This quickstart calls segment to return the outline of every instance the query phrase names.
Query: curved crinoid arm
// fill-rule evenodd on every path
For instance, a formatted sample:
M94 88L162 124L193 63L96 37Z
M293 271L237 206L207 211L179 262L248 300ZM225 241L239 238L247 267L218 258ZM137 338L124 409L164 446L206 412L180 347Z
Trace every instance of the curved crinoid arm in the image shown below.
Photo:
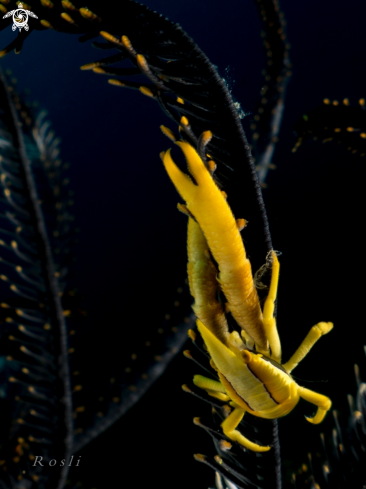
M272 248L271 238L263 198L248 144L239 116L237 108L224 81L208 58L191 38L177 25L140 3L129 0L103 0L48 2L50 8L45 8L42 0L33 0L32 9L39 17L39 21L32 22L31 31L51 29L71 34L82 33L81 42L87 41L102 34L103 38L96 41L93 46L103 53L102 58L83 65L82 69L113 76L108 81L116 87L126 87L139 90L145 95L153 96L167 116L178 123L184 117L188 118L192 136L187 139L193 145L202 133L202 127L211 129L214 136L206 148L217 166L217 174L223 187L230 197L230 206L235 215L242 216L245 209L245 218L251 223L246 232L246 248L254 270L263 265L263 258ZM0 56L15 50L19 52L24 40L30 34L22 30L16 39L0 52ZM18 8L15 0L9 0L4 8L9 11ZM130 81L131 76L139 76L136 80ZM3 28L9 25L5 18ZM265 13L270 24L272 19Z
M54 228L48 214L48 204L44 200L50 189L42 178L53 166L57 157L57 142L51 134L47 139L48 147L55 156L42 161L40 152L29 132L32 121L15 91L0 71L0 97L2 101L0 120L0 191L2 195L0 216L1 270L0 278L3 282L0 318L1 399L2 427L0 435L0 456L1 464L0 487L14 487L15 482L20 487L35 487L33 482L38 481L38 487L64 488L68 468L59 466L46 480L42 467L33 465L34 456L38 455L48 459L68 459L71 455L73 434L72 392L69 371L68 328L61 297L63 292L60 262L54 256L50 235L61 229L62 222L58 220L58 227ZM56 213L54 204L51 211ZM59 203L64 202L60 196Z
M185 142L180 141L176 143L182 150L186 157L189 171L197 184L194 184L189 176L180 171L172 159L169 150L164 154L163 161L166 169L177 190L186 202L188 211L195 217L206 239L211 252L219 267L219 275L218 280L228 302L230 311L237 322L254 341L259 349L263 351L268 351L269 347L263 324L262 314L256 289L254 285L250 263L246 254L237 223L223 194L217 186L210 173L193 147Z
M285 106L286 89L291 73L291 65L289 57L289 45L286 34L286 22L277 0L255 0L261 21L261 35L266 54L267 62L266 66L262 73L264 77L261 95L250 127L252 131L252 149L259 180L264 187L268 170L273 168L272 159L278 138Z
M187 246L188 250L188 276L190 289L191 293L195 299L193 309L198 318L201 320L222 343L227 344L229 332L227 323L223 309L221 305L216 298L218 284L216 278L216 269L210 258L207 242L198 224L191 218L189 217Z

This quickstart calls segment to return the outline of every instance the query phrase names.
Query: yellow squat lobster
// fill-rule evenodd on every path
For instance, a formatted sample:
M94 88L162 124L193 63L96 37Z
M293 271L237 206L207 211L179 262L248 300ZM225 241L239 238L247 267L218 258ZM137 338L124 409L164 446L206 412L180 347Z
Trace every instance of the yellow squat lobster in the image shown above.
M161 155L168 174L186 204L177 206L189 216L188 233L188 274L191 293L195 299L194 310L198 318L197 325L211 358L211 366L217 371L219 382L199 375L194 376L194 384L212 396L227 402L234 408L221 425L225 435L248 449L258 452L268 451L271 447L254 444L236 429L246 412L262 418L275 419L288 414L302 398L319 407L314 417L305 419L314 424L320 423L332 404L328 397L299 386L289 374L307 354L318 339L333 328L333 323L321 322L313 326L301 345L287 363L281 365L281 347L274 315L274 305L278 288L279 264L276 254L272 251L269 258L272 263L272 273L268 296L262 311L254 282L250 263L247 257L240 233L245 224L244 219L235 219L226 199L226 194L219 189L212 177L215 169L214 161L209 161L207 168L195 149L188 142L176 141L186 157L189 171L195 182L178 168L172 159L169 150ZM230 332L225 315L229 310L241 330L241 335L236 331ZM224 309L217 298L218 286L222 291L227 301ZM207 131L202 135L209 140L212 134ZM212 260L211 254L218 266L218 273Z

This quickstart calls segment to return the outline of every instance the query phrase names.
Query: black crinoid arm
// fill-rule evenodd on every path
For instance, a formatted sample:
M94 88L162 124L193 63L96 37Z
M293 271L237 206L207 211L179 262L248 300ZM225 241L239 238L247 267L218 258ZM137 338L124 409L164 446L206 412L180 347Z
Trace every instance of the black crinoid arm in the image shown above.
M188 120L191 130L191 141L196 145L203 131L210 130L214 135L206 149L218 165L216 176L219 183L230 197L230 205L235 215L242 215L244 211L246 218L251 224L246 231L247 246L255 270L263 264L264 257L271 247L268 226L258 181L248 145L236 107L224 82L206 56L180 26L171 22L159 14L138 3L128 0L120 2L90 2L87 9L82 2L60 2L47 9L37 2L31 7L43 13L33 25L33 29L53 29L67 33L84 34L81 39L85 41L103 34L106 41L100 42L101 37L93 45L109 55L82 67L99 73L105 72L114 76L112 83L129 88L136 88L156 99L165 113L178 124L184 115ZM143 81L131 81L130 77L137 73L144 76ZM6 7L9 11L16 3L10 2ZM122 43L122 35L128 39ZM124 78L117 77L120 73Z
M74 202L73 191L69 189L68 166L60 158L59 140L54 133L44 111L39 112L19 95L10 77L1 75L1 109L0 167L2 184L0 242L1 289L0 320L1 389L0 408L4 418L0 438L0 482L4 487L49 488L60 487L73 482L66 477L70 466L78 466L81 448L108 428L132 407L163 372L186 338L186 330L195 323L189 313L188 294L184 294L184 285L176 291L179 298L166 313L164 319L154 321L155 327L138 345L132 344L129 356L111 363L109 351L105 354L98 348L98 363L90 336L89 319L79 292L75 260L77 230L71 210Z
M237 218L244 218L249 224L243 232L246 249L254 271L263 265L272 245L265 209L255 168L237 109L225 84L210 61L182 28L142 5L131 1L105 2L90 1L87 5L78 0L73 2L34 2L32 10L43 13L32 24L32 28L38 30L53 29L61 32L79 34L81 41L88 41L102 34L93 44L101 52L100 59L84 65L83 70L93 70L96 74L109 75L111 84L139 91L155 100L169 119L179 125L182 137L196 147L205 161L207 152L217 165L215 176L218 184L227 194L231 209ZM219 407L215 407L216 411L213 427L201 423L213 435L219 459L201 458L240 487L280 488L281 482L277 421L264 421L252 417L243 427L258 444L273 446L269 453L258 456L233 445L229 451L218 431L222 414ZM273 119L261 111L263 118L261 122L269 142L274 143ZM14 49L19 52L26 37L22 31L17 39L2 51L3 56ZM281 58L288 54L281 44L282 54L275 58L276 66L271 75L275 76L287 68ZM101 430L89 430L83 439L83 431L76 433L81 446L101 432L104 426L101 421ZM271 86L268 79L271 96L270 109L276 108L283 91ZM64 399L63 389L70 389L67 371L61 382L61 390L54 395L59 399ZM82 425L83 405L76 402L77 415L75 423ZM57 403L57 414L68 413L62 419L70 419L70 406L61 407ZM207 145L203 144L201 134L205 131L211 131L213 137ZM49 294L48 283L46 289L51 300L56 300L59 293ZM265 152L265 140L258 150L258 154ZM16 4L11 0L5 9L11 10ZM38 471L34 476L39 477L47 473ZM54 332L62 329L57 322ZM60 419L60 426L65 429L65 422ZM65 458L70 451L69 444L67 451L61 458ZM59 488L65 479L59 477ZM51 365L58 365L54 357ZM270 15L275 16L276 9L272 10ZM52 454L53 459L62 454ZM91 428L98 425L89 422ZM58 340L53 338L52 342L58 344ZM127 396L127 387L123 395Z
M44 488L45 481L51 478L54 487L63 487L67 470L63 467L56 468L52 475L46 474L40 466L34 467L35 454L47 460L58 458L64 459L70 456L72 444L71 388L67 356L67 332L61 299L63 282L58 280L61 271L60 264L54 257L46 227L45 214L42 208L42 188L36 185L35 173L44 173L44 167L39 150L37 158L32 155L32 168L29 152L37 148L30 143L30 134L21 129L22 124L17 113L17 100L1 75L1 169L2 194L1 201L1 263L2 295L1 312L2 320L0 353L1 357L1 407L2 415L1 458L1 477L4 487L30 487L34 484ZM57 152L55 144L51 151Z

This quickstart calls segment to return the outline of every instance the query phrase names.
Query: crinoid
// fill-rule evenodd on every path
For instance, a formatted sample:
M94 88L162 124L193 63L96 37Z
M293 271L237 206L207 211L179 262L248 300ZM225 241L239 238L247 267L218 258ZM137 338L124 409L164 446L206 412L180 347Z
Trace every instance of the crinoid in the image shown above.
M352 105L363 96L364 65L358 65L362 43L357 37L359 16L356 2L337 15L334 3L326 13L319 4L315 21L313 12L283 1L292 45L293 76L287 98L283 98L290 69L284 18L274 1L227 5L186 1L181 8L173 3L153 7L181 24L194 41L172 22L134 2L54 2L43 0L28 6L40 19L33 19L31 28L14 39L8 19L1 20L9 44L0 54L22 51L19 57L7 56L4 63L12 68L21 86L32 88L32 96L49 109L56 130L63 138L65 159L73 161L69 171L72 188L76 188L75 215L82 230L76 250L78 288L86 298L82 303L60 304L64 310L80 310L81 346L73 334L71 359L85 368L81 383L71 376L75 426L84 430L100 425L85 442L101 432L108 407L139 398L138 386L147 381L145 368L160 366L164 353L176 347L160 331L170 332L173 343L189 312L189 294L182 286L185 274L185 218L175 212L176 195L168 184L157 154L167 146L157 127L163 123L173 133L181 126L181 136L198 149L206 147L199 136L208 129L214 134L206 152L217 164L216 177L236 217L249 221L242 234L253 272L260 269L273 246L282 252L278 312L279 329L286 359L303 338L309 326L321 320L334 321L335 329L298 369L296 383L329 396L336 408L344 397L345 369L352 362L363 331L358 309L363 302L363 237L360 210L363 204L364 169L357 155L348 155L341 145L305 143L291 155L293 123L327 97L331 100L349 97ZM180 392L180 384L189 384L197 368L178 356L155 387L113 428L80 451L81 463L70 474L73 486L79 481L89 488L117 484L150 484L158 472L160 485L206 485L213 473L200 471L190 454L208 453L199 458L242 487L281 487L280 470L282 458L283 487L291 486L291 473L302 464L309 443L318 438L320 428L307 426L302 415L313 415L306 403L280 421L281 455L277 447L277 422L247 418L239 428L250 439L274 449L259 456L233 443L230 451L219 427L224 414L221 401L198 394L214 405L213 421L201 401L196 402ZM60 467L23 474L22 455L29 443L17 430L11 440L13 450L1 469L3 487L42 489L64 486L65 473ZM48 456L54 456L52 449L63 450L66 428L60 383L55 394L55 414ZM271 239L259 187L241 124L249 135L263 184L269 183L264 195L272 234ZM191 421L195 415L216 441L217 456ZM253 4L257 3L262 16L266 56L263 60ZM267 296L270 275L263 274L258 291L260 302ZM329 11L340 17L348 36L342 36L329 19ZM18 309L32 309L14 298L1 301ZM16 7L15 1L1 2L2 15ZM8 373L2 377L2 389L15 388ZM3 307L6 316L18 325L17 313ZM49 332L51 344L60 348L59 336ZM6 320L2 335L11 335L12 322ZM165 475L164 467L174 467L175 479ZM20 257L5 238L1 238L10 247L5 251ZM285 118L279 134L279 120L285 106ZM51 363L58 376L55 349ZM9 337L0 348L16 345ZM80 42L61 33L79 34ZM263 180L275 162L278 168ZM200 362L210 369L204 353ZM306 384L328 378L329 383ZM324 420L324 433L332 418ZM100 52L90 50L90 40ZM19 129L25 138L26 124Z

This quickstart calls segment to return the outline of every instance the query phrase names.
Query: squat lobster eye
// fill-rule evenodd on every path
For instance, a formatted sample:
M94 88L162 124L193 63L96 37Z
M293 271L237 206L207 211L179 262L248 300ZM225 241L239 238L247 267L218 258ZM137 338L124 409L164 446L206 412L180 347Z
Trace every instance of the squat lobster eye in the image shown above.
M207 391L209 395L228 402L234 408L221 425L226 436L251 450L260 452L267 451L271 447L264 447L250 441L236 429L246 412L261 418L274 419L288 414L295 406L301 397L318 407L316 415L306 420L314 424L320 423L331 406L331 400L325 396L299 386L289 374L307 354L318 339L333 328L333 324L322 322L313 327L297 350L287 363L281 365L281 346L274 315L274 306L277 294L279 271L279 262L275 252L271 251L267 259L272 269L271 281L268 295L262 311L254 282L250 263L247 257L238 225L242 220L236 221L226 199L212 178L212 170L207 168L195 149L185 141L175 142L185 154L189 171L195 182L178 168L172 159L169 151L163 154L163 162L170 178L186 203L184 209L189 218L188 229L188 276L191 293L195 300L193 308L198 318L197 325L219 377L218 381L199 376L194 376L194 384ZM226 316L228 310L231 314L242 333L230 332ZM218 290L224 295L227 301L226 310L218 300ZM217 265L217 270L211 256Z

